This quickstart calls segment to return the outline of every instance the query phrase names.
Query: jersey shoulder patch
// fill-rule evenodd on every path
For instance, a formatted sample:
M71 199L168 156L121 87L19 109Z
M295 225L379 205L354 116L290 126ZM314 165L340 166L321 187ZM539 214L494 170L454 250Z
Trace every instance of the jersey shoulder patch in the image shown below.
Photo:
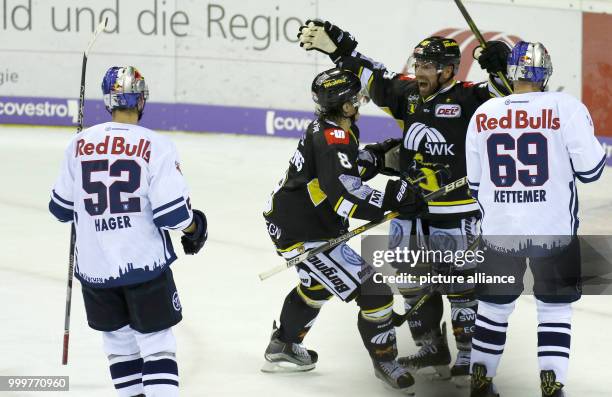
M337 144L349 144L350 140L350 137L348 132L340 128L328 128L324 130L324 135L328 145Z
M462 86L465 88L469 88L476 85L474 82L468 81L467 82L463 82Z
M413 75L404 74L400 74L398 75L399 80L410 81L411 81L415 80L415 76Z

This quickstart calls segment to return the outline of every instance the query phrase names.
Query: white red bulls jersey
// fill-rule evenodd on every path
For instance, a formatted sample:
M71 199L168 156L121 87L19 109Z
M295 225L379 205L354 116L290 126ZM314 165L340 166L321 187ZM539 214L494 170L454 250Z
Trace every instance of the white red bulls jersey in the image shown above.
M579 101L568 94L557 92L536 92L491 99L478 108L471 119L467 132L466 145L467 174L470 188L477 197L482 213L482 234L487 235L557 235L570 236L577 234L578 222L578 200L575 179L588 183L599 178L605 165L605 156L603 148L594 135L593 122L586 107Z
M76 135L67 147L60 174L52 190L49 209L60 221L74 221L76 229L75 274L80 281L94 287L113 287L144 282L156 277L176 258L167 229L184 229L192 222L192 215L188 195L188 189L180 169L178 155L174 144L166 137L140 126L110 122L91 127Z

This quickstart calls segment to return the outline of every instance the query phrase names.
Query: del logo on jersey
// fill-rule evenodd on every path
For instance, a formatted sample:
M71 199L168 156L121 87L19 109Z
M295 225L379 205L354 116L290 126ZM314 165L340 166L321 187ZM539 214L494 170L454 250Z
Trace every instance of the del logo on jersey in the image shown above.
M461 115L461 106L457 104L438 104L435 108L435 116L441 118L459 118Z

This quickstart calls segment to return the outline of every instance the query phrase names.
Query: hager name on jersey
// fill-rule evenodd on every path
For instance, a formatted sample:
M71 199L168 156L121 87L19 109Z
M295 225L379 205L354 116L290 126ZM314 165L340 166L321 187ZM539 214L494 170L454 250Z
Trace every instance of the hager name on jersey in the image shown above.
M112 217L107 219L99 218L94 220L95 228L96 232L112 230L127 228L132 228L130 216L123 215L123 216Z

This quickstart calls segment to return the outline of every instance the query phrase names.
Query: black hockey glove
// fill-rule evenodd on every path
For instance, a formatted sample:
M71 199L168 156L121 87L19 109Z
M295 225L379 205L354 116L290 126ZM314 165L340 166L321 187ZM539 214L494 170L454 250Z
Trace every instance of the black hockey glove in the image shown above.
M360 168L359 170L360 176L362 181L367 181L373 178L379 173L380 161L372 152L365 149L359 149L357 163Z
M300 28L297 36L300 42L300 46L304 48L308 51L313 50L317 50L330 56L331 60L335 63L339 61L341 56L349 56L356 47L358 43L350 33L342 30L331 22L318 19L311 20L309 19Z
M366 145L363 150L368 151L377 159L378 172L385 175L392 176L399 176L399 146L401 143L401 139L387 139L385 141L373 144Z
M505 76L507 69L507 58L511 51L511 49L509 45L502 41L488 41L485 48L477 47L474 51L474 58L477 59L482 69L486 70L490 74L495 74L498 72L502 72Z
M401 179L397 180L389 180L386 186L383 202L383 210L388 211L398 211L402 217L413 217L420 213L423 208L424 204L423 198L418 188L415 187L406 181Z
M427 163L414 160L412 164L408 169L405 176L406 176L413 181L419 181L417 183L419 187L426 191L432 192L443 186L450 181L451 173L449 166L441 163Z
M181 237L181 241L185 254L191 255L196 254L201 250L205 243L207 239L207 221L206 217L203 212L193 208L193 222L195 222L196 230L192 233L186 233Z

